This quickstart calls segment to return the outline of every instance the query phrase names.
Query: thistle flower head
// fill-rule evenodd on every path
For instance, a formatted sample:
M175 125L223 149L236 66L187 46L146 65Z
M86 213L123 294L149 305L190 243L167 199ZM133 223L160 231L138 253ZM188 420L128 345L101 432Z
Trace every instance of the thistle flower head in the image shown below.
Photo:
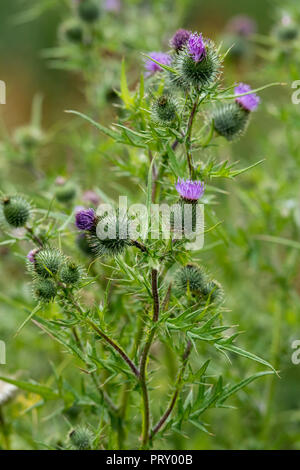
M107 11L114 12L116 13L120 11L121 7L121 0L105 0L104 5L104 9Z
M35 261L35 257L39 250L40 249L32 249L27 255L27 259L28 259L30 263L34 263Z
M177 191L183 199L194 201L196 201L202 197L204 193L205 189L205 185L204 182L198 181L186 180L178 178L177 185L176 183L175 187Z
M171 57L166 53L160 52L151 52L149 55L151 58L164 65L170 65L171 61ZM156 73L162 71L162 69L158 64L154 62L150 59L148 59L145 64L146 72L147 70L147 75L151 75Z
M187 30L183 29L179 29L179 31L178 29L172 38L171 37L170 43L171 47L177 52L183 49L184 45L185 46L189 39L191 35L191 32Z
M191 56L195 62L199 62L203 60L203 59L206 55L206 49L204 41L201 33L199 34L195 33L190 35L187 43L188 51Z
M253 93L235 98L235 101L243 108L247 111L254 111L257 107L260 101L260 100L259 96L254 93ZM239 85L234 88L235 95L238 95L252 91L250 86L246 84L240 83Z
M96 219L96 215L94 209L90 208L88 209L81 209L77 211L75 217L75 221L76 227L80 230L91 230L94 226Z

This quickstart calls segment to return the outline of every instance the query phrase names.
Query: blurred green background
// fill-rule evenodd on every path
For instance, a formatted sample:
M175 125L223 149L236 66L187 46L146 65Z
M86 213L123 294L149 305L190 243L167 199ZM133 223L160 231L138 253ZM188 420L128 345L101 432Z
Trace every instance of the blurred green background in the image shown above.
M219 219L224 221L223 228L233 242L202 254L201 259L214 269L215 276L225 285L230 321L247 332L242 338L244 347L276 363L281 372L281 379L256 382L234 399L235 410L220 409L206 412L206 420L211 423L212 436L193 429L190 439L174 438L173 446L179 448L211 449L300 448L300 423L299 398L300 367L291 363L291 342L300 337L298 300L300 272L293 271L293 279L285 279L290 264L294 266L297 251L288 252L282 247L266 245L255 238L262 234L279 234L286 229L281 225L278 201L298 200L297 183L299 171L298 148L292 149L287 171L281 167L287 151L282 129L287 123L272 112L272 105L289 102L289 91L270 89L263 94L263 105L251 125L246 137L232 147L225 145L218 150L221 157L241 161L243 167L266 157L265 165L242 178L238 182L220 183L221 188L230 192L230 196L220 195L216 212ZM81 109L84 102L82 82L78 75L49 67L49 63L42 56L42 51L57 45L57 28L64 17L64 10L55 8L48 10L37 19L24 22L21 13L28 10L31 1L0 2L0 27L2 38L0 45L1 66L0 79L7 83L7 104L0 107L2 123L9 133L30 120L32 101L37 92L43 95L43 129L68 126L70 118L64 114L64 109ZM0 338L7 342L7 365L0 366L1 374L20 374L36 378L46 378L51 369L50 363L60 359L60 348L30 325L16 338L12 337L24 318L24 313L13 305L2 303L0 313ZM259 34L268 34L275 20L272 1L198 0L191 3L183 16L181 26L200 31L214 39L220 39L228 20L236 14L247 14L255 20ZM41 156L42 165L52 182L61 171L85 181L86 185L99 186L99 181L93 181L93 167L87 168L89 161L80 161L76 171L76 161L70 160L65 148L59 144ZM2 270L1 291L18 301L31 295L26 284L24 288L24 260L20 253L11 257L8 249L1 246L0 259ZM237 64L225 63L228 83L236 81L250 81L254 86L277 80L289 81L289 74L280 66L277 71L251 59ZM12 411L20 437L16 437L15 447L25 448L33 446L32 436L46 429L38 422L36 411L25 413L35 401L34 397L20 396L17 407ZM255 365L233 361L229 373L234 377L243 377L256 370ZM11 181L27 193L33 179L24 182L22 168L10 168ZM103 178L100 186L111 195L114 191L112 183ZM48 431L59 437L56 425L49 417L47 421ZM298 235L289 226L285 232L289 238ZM4 165L5 154L1 151L0 170ZM295 112L295 126L299 126L299 113ZM98 179L105 173L105 168L99 168ZM211 234L206 243L212 243L216 240ZM68 359L60 367L68 369ZM111 174L111 179L116 180L118 176ZM95 156L90 156L95 166Z

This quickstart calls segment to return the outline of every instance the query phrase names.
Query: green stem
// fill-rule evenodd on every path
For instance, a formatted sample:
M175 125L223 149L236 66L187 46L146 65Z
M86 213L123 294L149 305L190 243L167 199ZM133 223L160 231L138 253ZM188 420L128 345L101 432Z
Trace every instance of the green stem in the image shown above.
M146 376L146 374L148 355L155 335L157 320L158 322L160 307L159 303L158 286L158 272L156 269L152 269L151 275L152 285L153 309L153 316L152 320L153 324L144 347L142 354L140 365L140 380L142 395L142 415L143 419L142 428L142 448L146 448L149 441L150 418L149 399Z
M151 432L150 437L151 441L155 435L163 426L166 422L173 410L177 401L182 385L185 370L191 350L192 346L191 341L188 341L187 345L184 352L182 359L182 364L176 380L175 389L168 406L165 412Z

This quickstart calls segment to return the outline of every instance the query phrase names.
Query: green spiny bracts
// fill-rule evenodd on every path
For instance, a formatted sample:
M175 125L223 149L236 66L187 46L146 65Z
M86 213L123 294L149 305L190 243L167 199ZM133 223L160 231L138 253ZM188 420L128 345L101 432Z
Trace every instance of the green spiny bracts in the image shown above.
M44 135L40 128L33 126L24 126L17 128L14 134L14 139L17 145L19 145L22 149L26 151L30 151L42 144L44 139Z
M30 218L31 206L27 200L20 196L16 195L17 196L5 197L2 200L2 205L3 215L7 223L11 226L15 228L24 227L29 219Z
M86 22L88 23L92 23L98 20L100 16L100 9L95 0L80 0L80 2L78 8L78 13L81 19Z
M194 59L190 54L187 46L180 52L172 65L177 70L178 77L174 77L175 82L177 80L179 87L181 83L185 87L193 86L198 89L205 87L215 82L221 70L221 63L219 55L212 41L205 41L205 47L206 53L202 60L196 61Z
M62 203L68 203L72 201L75 197L77 192L77 189L75 185L71 183L67 183L63 185L58 187L55 191L55 195L57 200Z
M297 25L293 23L291 23L287 25L282 25L278 26L275 30L275 34L279 41L288 42L293 41L297 39L299 35L299 29Z
M64 283L68 285L73 285L77 284L80 280L81 276L81 272L80 267L73 262L71 261L67 261L62 267L60 271L60 280Z
M195 295L199 295L200 296L208 281L207 275L203 269L198 266L194 264L188 264L182 268L176 273L175 278L175 288L181 296L189 292Z
M131 243L129 236L129 221L127 216L115 215L117 216L107 215L98 219L95 229L87 232L86 237L87 241L95 256L100 256L104 255L111 256L115 256L125 251L125 250Z
M168 95L164 94L157 99L154 103L152 109L152 119L160 124L165 125L172 123L175 120L177 108L176 104L172 98Z
M47 303L52 301L55 297L57 293L57 289L56 285L54 281L50 279L44 279L38 278L34 281L33 286L33 290L35 298L39 301L41 301Z
M71 443L71 447L76 450L91 450L92 448L93 440L93 436L91 432L88 428L81 426L80 426L75 429L69 434L69 438Z
M64 260L63 254L59 250L49 248L45 248L38 251L34 258L34 262L32 265L34 272L39 276L44 278L48 278L57 274Z
M215 280L211 280L205 285L203 290L202 292L204 297L210 300L211 303L217 303L215 304L221 303L224 297L224 293L222 285L217 281Z
M81 23L76 19L71 18L73 19L68 20L61 25L61 33L62 37L66 39L68 41L74 43L81 43L83 39L83 27Z
M245 131L249 122L250 112L241 107L238 103L234 102L235 103L230 103L219 106L214 109L211 116L214 122L214 127L218 134L224 137L229 141L236 139L242 135Z

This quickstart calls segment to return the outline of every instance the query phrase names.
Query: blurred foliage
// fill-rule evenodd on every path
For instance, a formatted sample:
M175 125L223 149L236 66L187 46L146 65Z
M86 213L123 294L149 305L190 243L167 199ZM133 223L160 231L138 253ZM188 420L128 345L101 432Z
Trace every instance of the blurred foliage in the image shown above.
M239 325L239 330L247 332L240 340L244 348L269 361L280 374L258 380L232 397L228 403L236 408L207 409L204 416L205 423L188 423L181 434L167 433L155 448L198 449L299 449L299 367L291 362L293 339L299 339L299 192L298 175L300 152L298 139L300 118L299 106L291 102L291 83L299 78L300 33L290 40L282 32L282 26L300 26L300 11L297 1L273 2L244 1L242 5L232 0L204 2L194 0L176 1L125 1L121 12L104 12L100 30L89 29L87 41L80 45L66 41L64 35L65 22L75 15L69 1L42 0L26 2L2 2L0 9L2 36L1 53L6 65L0 78L7 83L7 105L2 107L0 162L0 184L2 193L25 192L38 208L41 219L49 210L54 213L55 233L67 254L80 260L90 275L98 279L97 286L88 286L83 295L86 305L99 305L104 310L111 269L100 262L92 264L77 248L75 232L67 235L65 230L76 205L90 205L83 199L86 190L93 190L104 201L117 200L119 194L127 194L130 202L141 201L146 184L148 156L140 149L128 148L114 142L70 114L63 114L66 109L80 110L107 127L126 116L119 96L122 57L126 57L126 74L130 93L135 90L140 77L144 59L141 53L168 48L168 39L179 26L202 31L207 36L223 42L223 53L232 39L238 46L227 55L225 62L224 88L237 81L251 83L252 89L271 82L285 82L288 86L272 88L264 91L260 108L253 118L245 137L232 144L219 137L216 144L200 150L217 165L225 161L230 165L239 160L237 168L246 168L263 159L261 164L231 180L219 178L210 182L206 227L217 226L206 234L204 249L193 255L193 261L200 261L223 284L226 296L225 324ZM1 375L23 382L43 384L44 389L31 388L21 392L3 409L4 426L1 447L24 448L65 447L67 433L89 413L100 439L106 439L105 417L95 413L94 392L86 387L81 363L66 354L66 349L30 322L14 337L18 329L35 306L25 268L25 255L32 246L27 240L15 243L3 233L0 246L2 267L0 337L7 344L7 365L1 366ZM263 370L257 363L230 354L231 364L211 350L210 375L213 381L222 373L225 382L236 383ZM152 402L157 418L161 410L161 397L169 394L169 382L175 380L177 365L167 345L155 343L152 360L159 355L164 358L152 384ZM227 28L226 23L235 14L247 14L257 22L257 31L247 38ZM59 177L76 186L76 197L67 204L56 199ZM111 294L107 320L112 330L117 326L113 311L124 311L123 299ZM205 346L198 346L199 355L193 358L194 367L201 367L207 358ZM58 314L58 306L50 303L45 316L54 319ZM139 190L127 181L130 174L137 183L142 176L144 188ZM136 315L139 308L133 296L129 316ZM76 385L81 391L76 404L70 398ZM118 327L125 330L128 319L125 315ZM182 406L188 406L193 397L188 394ZM125 347L130 340L120 334ZM69 388L69 394L60 395L61 390ZM118 444L113 440L107 444L112 448ZM209 433L204 432L209 421Z

